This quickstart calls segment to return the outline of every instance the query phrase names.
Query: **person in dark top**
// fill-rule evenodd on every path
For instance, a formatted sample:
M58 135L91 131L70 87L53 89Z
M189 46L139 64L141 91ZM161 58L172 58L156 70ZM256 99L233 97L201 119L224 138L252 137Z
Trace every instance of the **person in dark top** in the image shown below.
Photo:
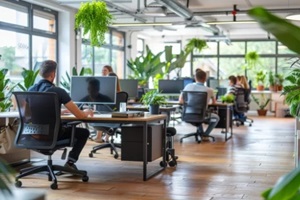
M43 92L53 92L57 94L59 101L61 107L62 103L68 110L70 112L75 116L80 119L90 117L88 116L93 116L92 110L80 110L77 106L71 99L70 97L64 89L57 87L53 84L56 74L56 70L57 66L56 62L51 60L44 60L40 66L40 74L43 79L29 88L28 91ZM81 128L76 128L75 135L75 140L74 145L72 149L69 153L67 162L66 162L65 166L74 169L78 169L74 163L77 161L82 150L85 145L88 138L90 134L89 130ZM58 139L59 140L70 138L72 130L71 127L65 127L61 125L60 131Z
M95 78L91 78L93 77L87 79L88 85L87 92L88 90L88 95L81 99L80 102L112 102L112 99L107 96L100 93L100 81Z

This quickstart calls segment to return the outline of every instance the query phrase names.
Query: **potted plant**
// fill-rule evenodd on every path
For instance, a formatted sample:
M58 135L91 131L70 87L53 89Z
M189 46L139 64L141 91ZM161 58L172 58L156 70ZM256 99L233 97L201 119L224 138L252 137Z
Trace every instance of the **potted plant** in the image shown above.
M166 99L166 96L162 96L157 90L150 90L141 97L141 102L145 105L149 107L149 110L150 114L159 114L159 107L160 105L165 103Z
M269 86L269 90L275 92L277 91L277 85L275 79L275 77L272 71L271 70L268 74Z
M83 30L83 35L85 35L89 33L90 41L91 46L100 46L104 43L105 39L105 34L108 30L109 23L110 25L112 21L112 16L109 12L106 6L106 2L100 1L92 0L94 1L83 3L82 2L75 16L75 30L79 30L81 27Z
M146 48L146 54L135 58L136 59L131 59L127 60L127 65L132 71L132 72L129 76L129 78L139 80L139 84L141 87L145 87L148 83L150 77L154 77L157 73L161 73L162 72L162 68L165 64L161 62L160 57L163 53L163 51L155 55L152 52L147 45Z
M252 98L257 105L258 105L259 109L257 109L257 112L259 116L266 116L267 112L267 109L265 109L268 104L269 103L271 99L269 98L266 99L264 94L262 93L260 96L260 98L256 98L253 94L251 94Z
M259 91L263 91L264 89L264 87L266 75L264 71L261 70L257 72L256 75L257 90Z
M277 91L282 91L283 87L284 77L282 74L276 74L275 77L275 79L277 87Z
M8 110L11 107L12 103L11 99L12 93L12 91L16 85L11 83L10 79L6 78L6 77L8 70L9 69L1 69L0 72L0 112L4 112Z
M252 52L248 52L245 56L246 64L247 62L246 68L249 70L256 70L256 67L259 62L260 57L259 56L256 51L250 51Z
M23 84L19 83L17 84L20 89L24 91L27 91L35 82L36 78L39 73L39 70L33 71L35 70L30 70L23 68L22 68L23 70L21 74L23 78Z
M222 96L221 97L222 102L225 103L233 103L235 99L235 96L234 95L230 93L231 94L229 94Z

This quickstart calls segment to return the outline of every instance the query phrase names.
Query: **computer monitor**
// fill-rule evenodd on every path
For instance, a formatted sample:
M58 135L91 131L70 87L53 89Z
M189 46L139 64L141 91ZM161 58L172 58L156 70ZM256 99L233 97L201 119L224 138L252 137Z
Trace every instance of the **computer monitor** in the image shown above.
M192 78L183 78L184 83L184 87L189 84L194 82L194 79Z
M184 88L184 80L159 80L159 91L164 94L180 94L180 93Z
M217 90L217 96L216 94L217 99L220 99L220 97L225 95L227 92L227 88L225 87L218 87L216 88Z
M71 79L71 96L72 100L76 103L97 104L115 104L116 102L116 77L112 76L92 76L94 77L88 76L90 77L84 76L73 76Z
M219 86L219 80L217 79L208 79L208 87L215 89L217 89Z
M118 80L120 81L121 90L127 92L130 99L134 99L134 98L138 97L138 80L130 79L122 79Z

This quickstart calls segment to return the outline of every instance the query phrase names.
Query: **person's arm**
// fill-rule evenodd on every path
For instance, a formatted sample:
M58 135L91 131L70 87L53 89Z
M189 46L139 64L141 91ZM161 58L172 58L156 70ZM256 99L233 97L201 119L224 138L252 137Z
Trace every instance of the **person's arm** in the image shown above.
M77 118L81 119L83 118L87 118L89 116L93 117L93 111L89 109L83 110L83 111L78 108L76 104L72 101L67 102L69 103L64 104L67 109Z
M183 104L184 103L182 95L182 92L179 97L179 104Z

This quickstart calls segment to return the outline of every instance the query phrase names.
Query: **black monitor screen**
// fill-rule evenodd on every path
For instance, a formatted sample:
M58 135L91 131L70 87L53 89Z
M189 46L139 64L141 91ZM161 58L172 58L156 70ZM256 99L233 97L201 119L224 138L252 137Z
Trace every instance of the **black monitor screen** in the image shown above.
M128 97L131 98L136 98L138 95L138 80L130 79L120 79L120 82L121 90L124 91L128 93Z
M87 77L85 76L73 76L71 80L71 97L74 102L79 103L103 104L115 104L116 102L116 77L110 76Z
M219 80L217 79L209 79L208 82L209 80L208 84L209 82L208 86L211 88L216 89L219 87Z
M184 80L159 80L159 90L161 93L168 94L179 94L184 88Z
M184 83L184 87L189 84L194 82L194 79L190 78L185 78L183 79Z

